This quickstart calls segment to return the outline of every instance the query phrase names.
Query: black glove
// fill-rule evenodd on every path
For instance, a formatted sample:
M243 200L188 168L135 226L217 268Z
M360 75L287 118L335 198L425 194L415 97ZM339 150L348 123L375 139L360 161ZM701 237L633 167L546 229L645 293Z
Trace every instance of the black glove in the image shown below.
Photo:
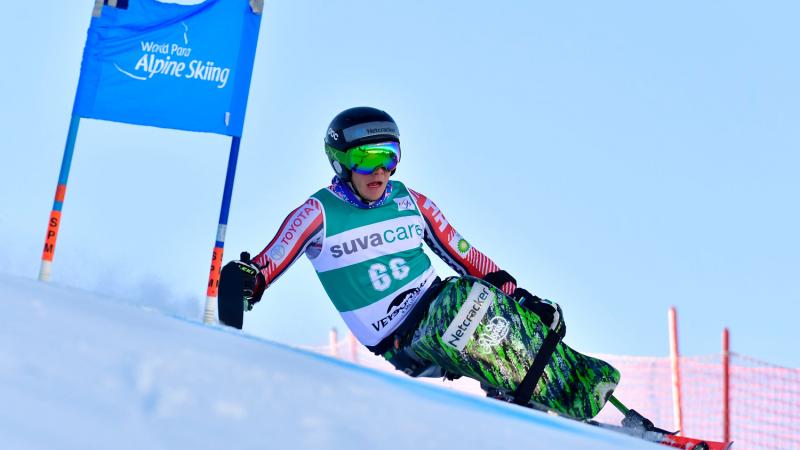
M519 304L535 313L542 321L546 326L560 335L562 340L566 333L566 327L562 310L558 304L549 300L541 298L533 294L522 288L517 288L512 296Z
M488 273L484 275L482 279L487 282L491 284L497 288L502 290L502 287L505 283L510 282L516 286L516 281L514 277L510 275L507 271L503 270L499 270L494 272Z
M242 252L239 260L230 261L226 266L235 266L242 275L243 285L243 298L245 302L244 308L247 312L253 309L253 305L260 300L266 285L266 281L259 266L251 261L249 252Z

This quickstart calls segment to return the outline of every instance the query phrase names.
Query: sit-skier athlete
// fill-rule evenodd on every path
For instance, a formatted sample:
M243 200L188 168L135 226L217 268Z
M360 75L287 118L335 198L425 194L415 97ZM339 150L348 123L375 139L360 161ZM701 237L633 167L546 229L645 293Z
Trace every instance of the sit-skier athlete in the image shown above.
M409 344L429 307L445 284L437 275L422 247L426 244L460 275L481 279L534 312L547 327L563 337L566 329L560 307L556 304L540 298L517 286L515 279L460 235L430 199L395 180L390 180L401 158L399 129L392 117L384 111L368 107L356 107L341 112L330 123L324 139L325 152L336 175L331 185L320 190L287 216L276 235L263 250L251 259L245 258L228 263L240 267L245 276L245 309L249 311L267 289L303 254L309 258L327 294L356 338L375 354L383 356L398 369L412 376L459 376L416 354Z
M331 185L318 191L286 217L274 238L252 259L245 251L239 260L229 262L222 271L220 302L227 282L235 278L240 282L231 295L240 307L233 325L241 327L241 310L251 310L267 289L304 253L312 263L325 291L355 337L374 353L387 359L394 367L413 377L469 377L480 381L488 396L540 409L550 410L583 420L592 419L609 399L643 432L657 431L659 436L669 435L633 411L629 411L611 395L620 378L617 370L603 361L583 355L561 342L566 332L562 310L556 303L537 297L517 285L515 279L462 237L428 197L391 178L401 158L400 137L397 125L387 112L368 107L356 107L341 112L331 121L324 139L326 156L336 174ZM423 242L461 276L439 279L423 248Z

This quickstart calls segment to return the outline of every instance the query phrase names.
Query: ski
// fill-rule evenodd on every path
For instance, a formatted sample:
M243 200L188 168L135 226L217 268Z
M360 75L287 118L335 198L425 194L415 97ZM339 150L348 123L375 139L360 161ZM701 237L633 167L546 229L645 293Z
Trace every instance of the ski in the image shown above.
M696 450L729 450L732 446L732 442L718 442L691 438L682 436L673 435L671 436L665 436L660 443L671 447Z
M552 415L576 421L600 428L624 434L658 444L673 448L678 448L686 450L731 450L733 442L720 442L681 436L669 431L655 427L651 421L635 411L626 407L612 395L608 400L625 415L621 425L606 424L589 419L581 419L551 409L545 406L532 401L523 406ZM495 392L490 397L502 401L512 402L510 397Z
M675 448L682 448L688 450L726 450L732 447L732 442L722 442L710 441L686 437L677 435L677 432L670 432L666 430L655 427L653 423L636 411L628 408L612 395L607 400L624 415L622 422L622 427L629 430L643 434L642 438L664 445Z
M637 429L623 426L601 423L593 421L586 421L586 423L605 429L625 434L651 442L674 448L678 448L686 450L729 450L732 446L732 442L720 442L681 436L662 430L651 430Z

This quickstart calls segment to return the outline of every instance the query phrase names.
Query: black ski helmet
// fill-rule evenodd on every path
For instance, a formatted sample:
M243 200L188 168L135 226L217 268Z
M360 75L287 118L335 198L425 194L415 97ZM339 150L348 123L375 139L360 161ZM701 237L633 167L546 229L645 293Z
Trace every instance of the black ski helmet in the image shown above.
M344 153L349 149L360 145L383 142L400 142L399 135L399 130L394 120L387 112L371 107L354 107L341 112L333 118L327 130L325 137L326 154L333 169L338 177L344 181L349 181L351 177L351 171L338 162L327 148L329 146ZM393 175L395 170L391 170Z

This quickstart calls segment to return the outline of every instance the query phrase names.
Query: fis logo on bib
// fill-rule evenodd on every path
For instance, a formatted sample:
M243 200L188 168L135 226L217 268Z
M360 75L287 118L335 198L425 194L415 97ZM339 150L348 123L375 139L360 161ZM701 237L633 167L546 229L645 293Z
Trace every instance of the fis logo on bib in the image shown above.
M394 201L398 206L398 211L403 211L407 210L410 211L414 211L415 207L412 199L408 196L399 197L394 199Z

